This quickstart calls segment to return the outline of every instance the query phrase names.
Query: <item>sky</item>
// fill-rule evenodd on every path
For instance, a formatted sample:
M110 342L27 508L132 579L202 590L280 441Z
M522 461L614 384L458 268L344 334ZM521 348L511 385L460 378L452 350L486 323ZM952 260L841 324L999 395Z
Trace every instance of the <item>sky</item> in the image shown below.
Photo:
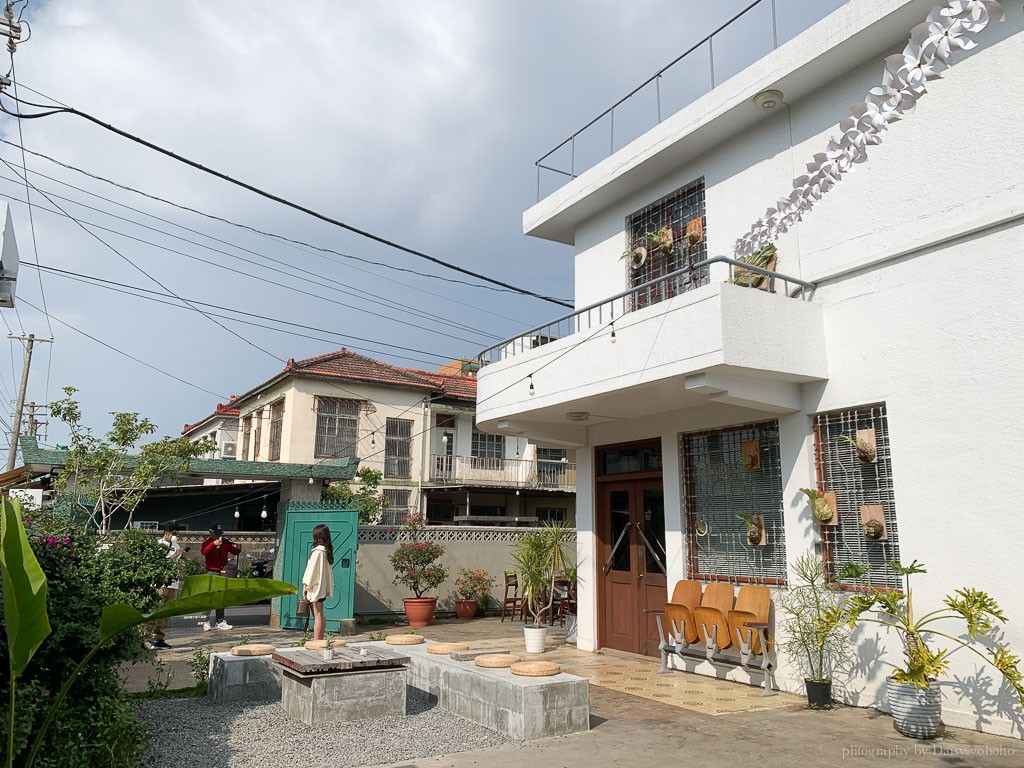
M196 162L388 240L542 295L572 300L572 248L523 236L521 214L537 200L536 160L749 4L748 0L522 0L312 1L286 6L261 0L50 0L17 4L27 27L12 62L21 100L70 106ZM0 200L9 203L21 259L16 309L2 309L2 332L55 338L35 348L26 400L46 404L76 386L85 424L102 435L115 411L139 412L169 436L280 371L288 358L302 359L345 347L397 365L433 370L446 360L475 357L482 349L568 311L539 299L480 287L480 282L343 230L199 172L74 115L56 114L35 119L0 118ZM771 48L767 0L715 40L715 69L720 81ZM666 115L707 88L706 52L686 60L662 88ZM842 0L776 0L780 43L842 4ZM6 445L24 354L22 342L10 339L0 353L0 389ZM651 124L652 100L638 97L616 117L617 148ZM578 161L598 160L608 134L593 131L591 145L580 139ZM67 429L52 420L45 430L46 444L66 443ZM76 275L120 283L117 292Z

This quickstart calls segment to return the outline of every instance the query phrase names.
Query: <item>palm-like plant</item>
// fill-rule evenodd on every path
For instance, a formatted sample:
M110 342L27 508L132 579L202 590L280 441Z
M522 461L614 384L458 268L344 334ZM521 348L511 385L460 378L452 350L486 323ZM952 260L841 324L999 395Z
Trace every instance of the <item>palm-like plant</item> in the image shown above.
M563 523L546 523L541 529L524 534L512 549L511 556L517 567L520 588L527 611L533 619L533 626L541 627L542 617L551 610L555 600L555 582L569 564L563 547L567 544L570 529Z

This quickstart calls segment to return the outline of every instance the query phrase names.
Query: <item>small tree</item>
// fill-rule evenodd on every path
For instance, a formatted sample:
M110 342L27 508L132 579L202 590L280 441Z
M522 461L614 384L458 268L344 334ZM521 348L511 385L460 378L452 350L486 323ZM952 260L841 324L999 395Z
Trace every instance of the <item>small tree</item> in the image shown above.
M186 439L165 437L159 441L141 446L137 455L128 455L143 437L155 433L158 426L134 412L112 412L113 424L103 439L95 437L89 428L83 426L80 405L73 397L78 390L73 387L64 387L65 397L51 404L51 413L67 425L70 432L70 448L64 470L59 474L54 488L59 500L88 515L89 521L102 533L109 532L113 515L120 510L129 516L125 527L129 527L135 510L145 497L149 489L158 478L172 476L186 471L191 460L210 452L215 445L209 439L194 443Z
M322 500L339 502L358 511L359 524L379 524L382 518L383 511L387 506L387 501L378 489L382 479L382 473L378 470L363 468L358 470L356 479L348 482L333 483L322 491Z
M425 592L436 588L446 580L449 572L445 566L437 562L444 553L444 548L431 539L424 539L425 520L421 514L408 514L401 527L407 532L409 540L398 545L388 558L396 574L393 583L402 584L412 590L416 598L422 598Z

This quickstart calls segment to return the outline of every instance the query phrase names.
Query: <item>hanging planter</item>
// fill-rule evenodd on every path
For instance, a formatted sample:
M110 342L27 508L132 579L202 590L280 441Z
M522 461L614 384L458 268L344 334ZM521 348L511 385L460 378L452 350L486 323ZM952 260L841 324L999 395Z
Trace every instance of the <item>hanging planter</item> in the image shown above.
M647 259L648 255L648 250L645 246L639 245L623 252L619 260L626 260L631 268L635 270L643 266Z
M759 470L762 468L761 461L761 453L758 439L754 439L742 441L741 446L740 459L741 465L744 470Z
M821 525L834 525L838 523L836 512L836 497L834 493L819 493L816 489L802 488L800 490L807 496L811 504L813 514L815 521Z
M883 506L877 504L861 505L860 514L862 527L865 537L871 540L888 540Z
M694 529L697 536L705 536L708 534L709 528L708 524L706 520L698 520L695 524Z
M753 515L746 513L739 513L735 516L746 523L746 536L748 544L752 546L762 546L768 543L763 515Z
M875 432L873 428L856 431L856 438L852 438L847 435L840 435L840 437L855 448L857 457L861 463L877 463L877 450Z
M703 240L703 218L698 218L688 222L686 226L685 241L687 248L695 246Z

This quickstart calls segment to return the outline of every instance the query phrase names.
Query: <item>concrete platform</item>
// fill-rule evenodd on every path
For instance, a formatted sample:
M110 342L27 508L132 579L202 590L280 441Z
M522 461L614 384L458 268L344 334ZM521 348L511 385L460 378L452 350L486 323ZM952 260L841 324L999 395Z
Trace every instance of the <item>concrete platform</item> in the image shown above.
M219 704L242 702L256 702L281 699L281 675L280 668L272 662L270 656L234 656L227 652L211 654L207 696L210 700Z
M441 707L520 742L587 731L590 727L589 684L588 679L563 672L553 676L534 678L514 675L507 669L486 669L442 655L434 655L427 652L428 644L402 647L410 657L409 685L433 696ZM381 646L385 643L367 643Z
M385 668L313 675L304 675L282 667L281 706L290 716L308 725L342 722L406 714L406 705L408 670L404 667Z

